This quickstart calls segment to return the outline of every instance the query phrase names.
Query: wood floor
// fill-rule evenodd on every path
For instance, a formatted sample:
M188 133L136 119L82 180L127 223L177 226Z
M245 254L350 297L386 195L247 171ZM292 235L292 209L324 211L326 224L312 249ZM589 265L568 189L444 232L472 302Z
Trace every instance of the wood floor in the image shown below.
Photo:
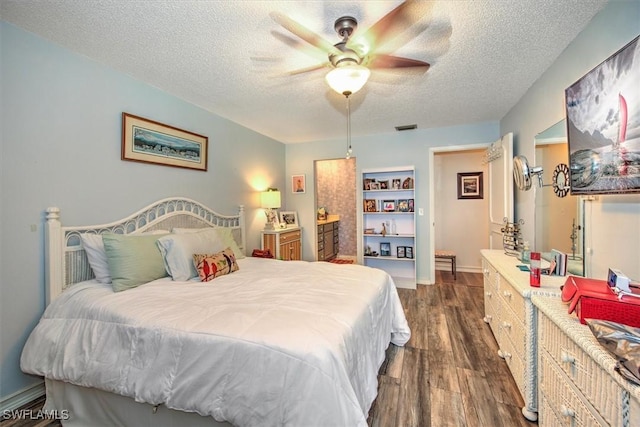
M497 344L488 326L483 321L483 297L482 274L458 272L456 282L450 272L436 271L436 284L431 286L420 285L417 290L398 289L412 333L411 339L404 347L390 346L379 376L379 394L369 413L368 425L374 427L437 427L458 426L499 427L536 426L521 415L522 399L504 361L497 354ZM37 421L9 419L0 422L0 427L50 427L61 425L58 421ZM28 408L35 412L42 406L43 398L30 404Z

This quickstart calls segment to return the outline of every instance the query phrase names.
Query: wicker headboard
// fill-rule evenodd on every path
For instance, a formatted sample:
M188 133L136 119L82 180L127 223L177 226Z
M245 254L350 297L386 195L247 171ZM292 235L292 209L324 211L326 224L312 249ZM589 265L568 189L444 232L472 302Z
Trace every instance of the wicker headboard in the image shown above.
M48 304L68 287L74 284L94 277L85 252L81 244L81 233L103 234L107 233L128 234L137 234L157 230L170 230L175 227L185 228L222 227L231 228L233 236L240 249L244 252L246 243L245 228L244 207L240 206L237 215L228 216L222 215L195 201L185 198L168 198L156 202L120 220L107 224L83 226L62 226L59 208L51 207L46 210L45 239L45 263L46 299Z

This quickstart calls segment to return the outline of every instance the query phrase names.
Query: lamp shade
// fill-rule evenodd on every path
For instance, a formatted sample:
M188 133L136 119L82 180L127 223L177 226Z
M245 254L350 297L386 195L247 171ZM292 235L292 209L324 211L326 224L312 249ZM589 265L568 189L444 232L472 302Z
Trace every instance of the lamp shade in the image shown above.
M328 84L332 89L341 94L348 95L355 93L361 89L367 81L370 75L370 70L363 66L355 64L351 64L347 65L342 65L335 68L328 73L325 78Z
M261 207L268 209L279 209L281 206L281 196L280 192L276 189L269 189L261 193Z

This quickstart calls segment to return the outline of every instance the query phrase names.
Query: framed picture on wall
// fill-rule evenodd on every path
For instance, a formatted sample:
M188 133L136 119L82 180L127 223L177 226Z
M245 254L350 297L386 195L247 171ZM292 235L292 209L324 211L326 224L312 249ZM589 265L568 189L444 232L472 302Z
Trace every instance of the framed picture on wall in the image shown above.
M306 187L305 176L304 174L301 174L297 175L293 175L292 178L292 192L295 194L301 194L306 192Z
M472 172L468 173L457 173L457 199L483 199L483 172Z

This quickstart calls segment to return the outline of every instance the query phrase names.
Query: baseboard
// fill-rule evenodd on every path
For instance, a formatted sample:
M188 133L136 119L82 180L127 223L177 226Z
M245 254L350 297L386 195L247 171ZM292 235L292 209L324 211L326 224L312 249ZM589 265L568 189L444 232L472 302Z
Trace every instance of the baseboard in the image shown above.
M482 273L482 267L466 267L456 266L456 271L459 272L478 273ZM451 267L450 265L446 266L447 265L439 266L441 265L436 265L435 270L452 272L451 271Z
M0 400L0 413L4 413L4 411L10 411L15 410L28 403L45 395L45 386L43 381L42 381L31 386L27 387L1 399Z

